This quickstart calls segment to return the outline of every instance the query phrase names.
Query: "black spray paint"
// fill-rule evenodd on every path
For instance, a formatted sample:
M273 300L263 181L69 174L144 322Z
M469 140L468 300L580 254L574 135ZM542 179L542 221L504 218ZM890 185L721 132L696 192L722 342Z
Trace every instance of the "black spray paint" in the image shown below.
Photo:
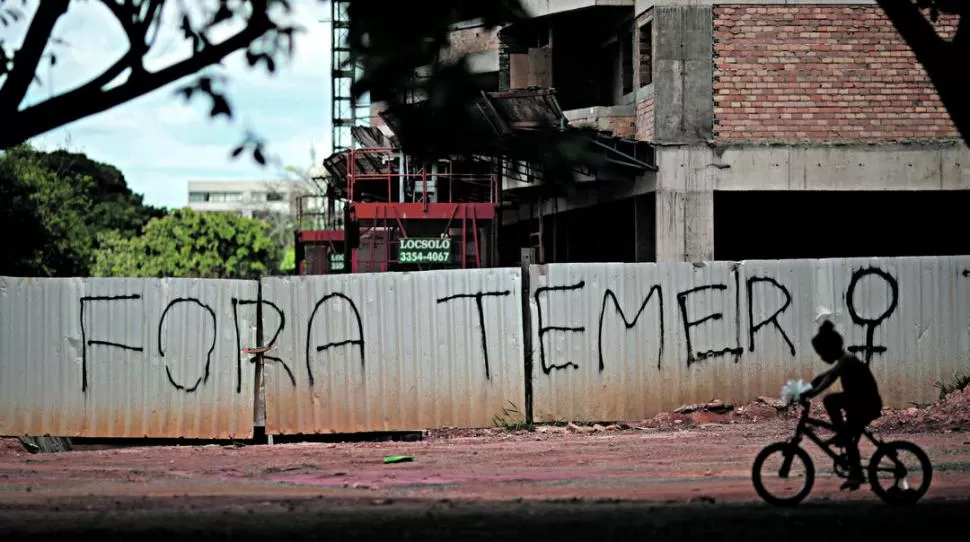
M241 393L242 377L242 351L241 336L239 327L238 310L238 306L243 305L255 305L260 301L233 298L232 301L236 340L237 393ZM274 303L266 300L261 300L262 304L271 308L279 315L279 324L266 346L268 350L273 347L284 329L286 321L284 312ZM293 386L297 386L295 376L288 364L279 357L263 354L264 361L272 361L280 364L287 374ZM256 357L250 357L250 363L255 363Z
M788 346L791 354L794 356L796 352L794 344L778 321L778 317L788 309L792 303L792 297L788 289L773 278L769 277L754 276L747 279L746 284L748 306L749 334L749 351L753 353L755 349L754 340L756 333L763 327L770 323L774 326ZM771 316L757 323L754 323L754 298L753 294L754 290L754 285L758 283L766 283L773 286L784 295L785 301L780 308L775 311Z
M601 310L599 317L598 340L599 371L603 373L605 366L603 352L603 332L607 301L611 299L627 330L632 329L640 318L654 294L657 295L660 330L659 337L659 347L657 363L658 371L661 367L661 363L664 346L664 310L662 289L660 285L654 285L650 290L640 306L632 321L628 320L615 293L611 289L607 289L604 293Z
M721 349L698 352L694 353L690 329L711 320L723 320L723 314L718 312L711 313L697 320L691 321L688 315L686 300L692 294L710 290L724 291L728 288L726 284L711 284L700 286L683 291L677 294L677 299L682 319L687 350L687 363L688 367L695 363L711 358L731 354L735 357L735 362L739 361L744 349L740 347L740 336L736 336L737 344L733 347L726 347ZM741 311L737 303L736 303L736 312ZM736 292L736 298L740 295Z
M310 386L313 386L315 381L311 363L311 343L313 322L318 310L323 304L332 299L339 299L344 301L349 305L353 312L359 334L357 339L351 339L329 342L323 345L316 346L315 351L319 353L328 349L341 346L352 345L357 345L359 349L362 368L365 364L365 345L362 321L359 310L351 298L341 293L332 293L323 297L316 303L308 321L305 353L306 357L306 366L308 373Z
M542 322L542 306L539 302L539 298L540 294L548 292L582 290L585 286L584 280L572 285L540 287L535 290L534 297L537 307L537 316L539 347L540 360L542 369L545 374L550 374L553 369L560 370L568 368L578 369L578 365L569 361L563 364L558 365L554 364L547 366L545 358L544 345L542 340L544 334L550 331L571 332L584 332L586 327L578 326L574 327L556 326L549 326L543 327Z
M114 347L130 351L143 352L143 347L137 347L109 341L93 339L88 340L86 336L85 317L85 303L111 301L141 300L141 296L137 294L132 295L112 296L89 296L80 298L80 324L82 348L82 393L86 393L88 387L87 368L87 347L98 345Z
M215 348L218 332L216 315L214 311L210 306L195 298L176 298L169 303L163 311L158 324L158 352L160 357L165 357L163 346L163 328L166 317L170 309L180 303L191 303L201 308L207 312L212 320L213 330L212 342L206 354L203 375L199 377L192 386L185 386L175 381L170 368L166 363L166 374L171 385L177 389L190 393L195 392L202 383L207 383L210 375L211 358Z
M867 365L870 364L873 354L887 352L887 347L874 345L874 331L879 325L894 313L898 304L898 282L891 274L878 268L870 267L857 270L853 274L845 294L846 307L854 323L866 327L866 345L849 345L848 350L854 353L863 352ZM854 304L854 292L859 280L870 275L874 275L882 279L889 287L891 294L891 300L885 311L879 316L873 319L860 316Z
M480 292L472 294L457 294L437 299L437 304L459 299L474 299L476 303L484 360L486 379L490 381L490 369L488 353L486 329L484 316L483 303L483 298L488 297L502 297L511 295L511 291L507 290L506 291L488 292Z

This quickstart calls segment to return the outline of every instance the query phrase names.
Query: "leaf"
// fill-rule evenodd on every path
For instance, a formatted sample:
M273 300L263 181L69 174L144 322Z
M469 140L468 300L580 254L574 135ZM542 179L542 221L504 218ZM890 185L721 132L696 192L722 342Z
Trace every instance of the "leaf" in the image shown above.
M187 86L180 87L175 90L175 95L180 95L186 100L190 100L196 90L195 86L189 85L185 85Z
M183 14L180 25L180 29L183 33L183 37L190 39L194 38L195 34L194 30L191 25L191 20L187 14Z
M253 157L258 164L262 165L266 165L266 159L261 149L257 147L253 152Z
M210 24L213 26L219 23L231 18L233 13L232 12L225 1L223 0L220 5L213 17L213 18Z
M233 116L230 104L223 94L213 94L211 95L213 103L210 112L210 116L214 118L219 116L224 115L231 119Z
M232 150L231 155L232 158L238 158L241 153L245 150L245 145L239 145Z

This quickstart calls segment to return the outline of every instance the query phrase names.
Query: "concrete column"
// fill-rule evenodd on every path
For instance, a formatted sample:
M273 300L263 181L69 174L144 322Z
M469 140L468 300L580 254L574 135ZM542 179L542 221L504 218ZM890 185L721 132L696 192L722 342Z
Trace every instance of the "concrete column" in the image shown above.
M717 170L713 154L709 148L678 146L657 149L657 159L659 168L656 198L656 261L709 261L714 259L714 192Z
M706 144L713 136L713 13L711 5L687 2L656 5L654 9L655 55L654 88L655 143L658 163L656 202L656 261L699 261L714 260L714 191L718 170L713 152Z
M661 144L692 144L711 139L713 135L713 75L714 71L713 52L713 11L711 6L685 5L655 7L653 25L655 35L654 104L655 128L654 141Z

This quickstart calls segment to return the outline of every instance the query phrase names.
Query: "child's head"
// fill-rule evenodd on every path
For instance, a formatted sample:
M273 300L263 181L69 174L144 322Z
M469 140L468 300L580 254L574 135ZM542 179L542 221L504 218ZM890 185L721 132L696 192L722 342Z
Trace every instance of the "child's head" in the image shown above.
M834 325L831 321L826 320L821 325L817 334L812 340L812 345L818 355L827 363L833 363L839 359L843 353L843 340L841 336L835 329Z

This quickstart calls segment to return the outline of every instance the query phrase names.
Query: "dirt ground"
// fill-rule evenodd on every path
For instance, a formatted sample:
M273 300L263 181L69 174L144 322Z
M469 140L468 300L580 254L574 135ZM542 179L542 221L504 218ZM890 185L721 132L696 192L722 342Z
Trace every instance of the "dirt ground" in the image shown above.
M782 411L774 401L768 398L737 408L717 403L685 407L640 423L584 426L538 426L534 432L494 429L434 431L418 442L310 443L250 446L229 445L138 447L31 455L14 438L0 441L0 507L41 506L70 506L76 501L92 507L106 499L114 508L143 497L186 496L221 499L314 497L365 498L379 501L393 499L628 499L660 501L702 499L737 502L757 500L750 482L750 468L755 455L765 444L789 437L795 423L795 413ZM886 413L872 426L882 438L914 440L929 453L937 473L929 495L970 497L970 389L966 390L926 409ZM874 499L870 492L838 493L839 480L832 476L832 462L808 442L819 476L812 498ZM385 456L413 455L413 462L383 464ZM861 447L864 457L872 450L867 442Z
M195 514L245 510L245 515L269 507L306 508L308 502L353 502L365 507L395 508L414 501L428 506L462 502L539 504L550 501L580 503L634 501L655 503L754 504L760 502L751 485L751 464L757 452L769 443L789 437L796 419L781 411L771 398L738 408L717 404L688 407L641 422L606 426L538 426L534 432L497 429L433 431L417 442L309 443L247 446L231 445L138 447L31 454L14 439L0 439L0 534L5 521L24 521L25 514L130 513L188 508ZM887 413L873 426L881 438L910 440L925 448L934 464L933 484L925 499L970 503L970 389L928 409ZM866 488L850 493L838 491L841 480L832 475L832 462L807 442L818 476L808 503L878 503L877 498ZM412 455L413 461L385 465L385 456ZM871 445L862 446L863 458L871 452Z

